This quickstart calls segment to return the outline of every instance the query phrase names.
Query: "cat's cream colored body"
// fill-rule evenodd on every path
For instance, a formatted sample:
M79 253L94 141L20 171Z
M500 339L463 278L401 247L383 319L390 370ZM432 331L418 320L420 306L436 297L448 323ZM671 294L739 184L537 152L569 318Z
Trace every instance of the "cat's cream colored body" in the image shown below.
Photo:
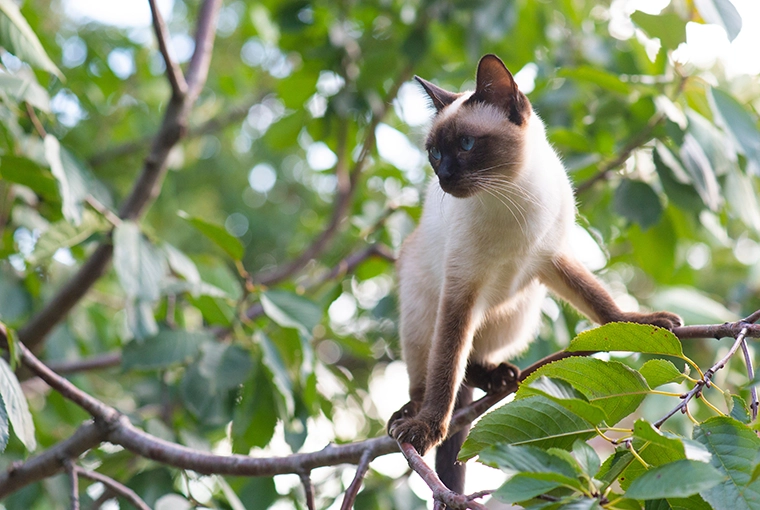
M404 359L420 370L410 371L410 388L424 386L428 355L432 347L438 309L442 294L447 291L445 282L460 279L478 283L479 290L473 310L470 335L473 342L470 357L472 361L497 364L522 352L536 335L545 288L537 277L547 272L555 254L567 251L567 240L575 218L574 195L563 165L547 141L542 120L532 113L527 124L522 162L519 168L509 169L513 176L511 190L493 194L484 192L465 198L457 198L443 191L434 177L428 187L420 224L404 243L398 265L401 307L401 333ZM455 115L456 102L443 112Z

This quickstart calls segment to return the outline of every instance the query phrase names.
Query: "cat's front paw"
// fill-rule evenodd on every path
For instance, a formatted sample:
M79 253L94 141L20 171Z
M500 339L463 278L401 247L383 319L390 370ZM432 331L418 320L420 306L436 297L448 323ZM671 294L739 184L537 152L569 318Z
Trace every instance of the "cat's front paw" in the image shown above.
M399 420L410 418L416 416L418 412L420 407L420 403L415 401L410 401L399 409L399 410L393 413L388 421L387 428L389 435L391 435L391 428L394 423Z
M489 394L495 394L504 392L511 386L515 384L519 378L519 368L509 363L504 362L496 366L492 366L488 367L477 363L468 365L467 369L465 382L470 386L479 388Z
M683 320L676 314L665 311L659 311L661 312L645 313L633 313L626 316L623 320L630 322L645 324L649 324L661 327L670 330L683 325Z
M417 418L402 418L389 423L389 434L400 443L410 443L420 455L424 455L428 450L441 442L445 436L445 427L436 427L431 425L428 421Z

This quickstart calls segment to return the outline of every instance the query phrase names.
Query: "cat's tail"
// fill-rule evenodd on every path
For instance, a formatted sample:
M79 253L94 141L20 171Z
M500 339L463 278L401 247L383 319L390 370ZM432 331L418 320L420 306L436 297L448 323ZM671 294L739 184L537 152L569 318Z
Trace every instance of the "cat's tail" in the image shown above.
M436 453L435 466L437 474L443 483L451 490L460 494L464 493L465 474L466 468L464 463L457 461L457 457L470 429L469 425L447 439L439 445ZM455 406L455 410L459 409L472 403L473 399L473 389L463 383L459 389Z

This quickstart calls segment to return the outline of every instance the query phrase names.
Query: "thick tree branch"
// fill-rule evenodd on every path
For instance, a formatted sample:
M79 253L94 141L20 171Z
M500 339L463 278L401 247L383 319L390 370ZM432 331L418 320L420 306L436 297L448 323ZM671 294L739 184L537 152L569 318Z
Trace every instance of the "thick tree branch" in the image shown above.
M181 69L178 63L173 59L167 42L170 38L168 31L162 16L156 4L156 0L149 0L154 28L160 53L162 54L166 68L167 77L171 85L173 95L182 98L186 93L188 87Z
M461 495L447 488L440 479L432 468L426 464L424 460L410 443L401 443L400 448L412 469L418 473L432 491L434 500L445 504L447 508L454 510L464 510L468 509L477 510L487 510L487 507L475 501L475 497L482 497L482 493L472 496Z
M189 469L200 473L243 476L268 476L309 471L319 467L350 463L359 465L368 455L372 458L398 451L398 444L388 435L346 445L329 445L317 452L296 454L278 458L254 458L242 455L217 455L199 451L163 440L140 430L115 409L88 395L51 370L36 358L28 348L18 343L21 362L54 389L92 414L96 421L82 425L73 436L44 452L22 463L14 464L6 473L0 473L0 498L34 482L53 475L63 469L63 460L77 458L85 452L105 441L120 445L130 451L149 459L182 469ZM692 338L735 336L743 331L745 337L760 337L760 326L741 321L719 325L685 326L673 331L681 339ZM502 393L486 396L455 413L450 424L449 433L454 433L518 388L516 384ZM520 375L520 382L544 365L567 357L587 355L591 353L570 353L562 351L546 357L523 370Z
M221 0L205 0L201 7L196 38L196 47L191 62L188 77L188 93L182 97L172 96L160 129L153 141L149 155L145 159L143 169L130 194L119 211L119 218L133 220L139 218L158 195L166 170L166 162L170 151L184 134L189 113L200 90L205 82L210 62L217 12L221 4ZM105 272L113 254L113 248L109 240L100 245L69 282L35 315L18 331L19 339L30 348L36 349L50 332L71 310Z

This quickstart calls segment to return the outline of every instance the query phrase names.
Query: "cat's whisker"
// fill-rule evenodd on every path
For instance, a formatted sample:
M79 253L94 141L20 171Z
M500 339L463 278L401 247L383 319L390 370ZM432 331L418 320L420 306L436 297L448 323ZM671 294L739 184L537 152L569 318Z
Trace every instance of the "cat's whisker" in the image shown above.
M526 218L523 210L508 196L494 189L487 187L481 188L492 196L504 206L511 213L522 233L525 235L523 224L517 216L512 208L507 203L512 204L518 211L523 221L527 225L527 218Z

